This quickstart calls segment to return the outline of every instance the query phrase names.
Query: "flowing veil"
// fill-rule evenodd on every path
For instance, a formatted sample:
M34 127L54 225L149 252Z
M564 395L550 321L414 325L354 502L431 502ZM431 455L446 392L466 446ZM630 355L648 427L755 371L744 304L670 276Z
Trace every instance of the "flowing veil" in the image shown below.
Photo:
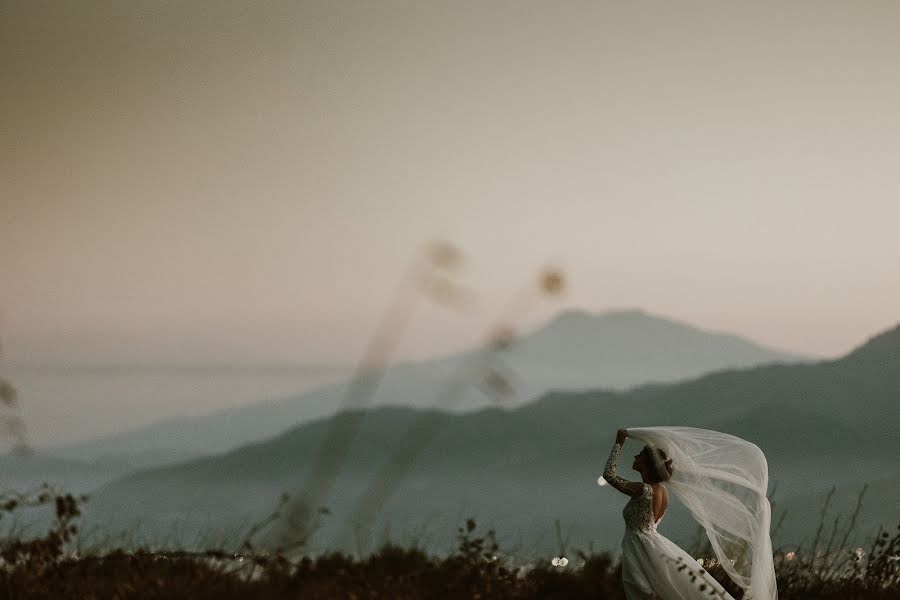
M686 427L628 428L627 435L650 446L663 449L673 461L674 474L666 486L688 509L705 531L718 560L733 581L745 590L745 599L772 600L777 598L777 593L770 535L771 508L767 498L768 470L766 458L756 445L737 437L715 431Z

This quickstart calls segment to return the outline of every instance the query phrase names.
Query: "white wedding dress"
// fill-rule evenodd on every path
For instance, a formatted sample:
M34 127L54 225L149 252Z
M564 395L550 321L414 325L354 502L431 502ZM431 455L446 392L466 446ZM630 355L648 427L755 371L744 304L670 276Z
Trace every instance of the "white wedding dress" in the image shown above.
M622 576L626 597L630 600L684 600L718 598L733 599L716 580L712 577L685 551L657 531L658 522L655 518L652 501L653 489L650 484L643 484L643 492L629 500L623 511L626 528L622 543ZM628 483L617 472L617 463L623 447L617 443L613 447L603 474L604 479L613 485Z

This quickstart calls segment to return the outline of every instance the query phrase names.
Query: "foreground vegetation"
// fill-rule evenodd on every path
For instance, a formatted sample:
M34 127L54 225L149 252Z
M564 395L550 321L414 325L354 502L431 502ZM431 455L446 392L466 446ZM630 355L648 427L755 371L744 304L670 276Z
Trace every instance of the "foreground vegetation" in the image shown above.
M624 599L618 564L610 554L578 554L572 557L556 557L540 565L517 566L500 552L493 531L479 536L473 519L458 530L458 548L448 557L433 557L420 550L389 545L363 560L338 553L296 558L256 551L248 544L241 554L221 552L98 551L79 556L77 550L79 499L44 490L34 495L8 495L0 497L0 510L9 513L21 507L47 505L54 508L54 521L46 535L26 540L14 535L0 541L0 598L77 599L173 598L188 597L195 599L314 598L502 598L506 599L569 598ZM900 598L900 528L892 533L883 530L868 550L860 548L845 552L797 551L776 553L780 599ZM712 559L703 566L738 598L740 594Z

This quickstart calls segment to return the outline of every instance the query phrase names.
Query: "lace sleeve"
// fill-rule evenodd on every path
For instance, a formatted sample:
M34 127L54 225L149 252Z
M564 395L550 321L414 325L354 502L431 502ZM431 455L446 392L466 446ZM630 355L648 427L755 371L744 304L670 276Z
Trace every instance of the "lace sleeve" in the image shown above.
M609 483L615 487L619 487L629 483L628 481L620 477L617 472L617 462L623 448L622 444L616 443L613 447L605 467L603 474L603 478Z

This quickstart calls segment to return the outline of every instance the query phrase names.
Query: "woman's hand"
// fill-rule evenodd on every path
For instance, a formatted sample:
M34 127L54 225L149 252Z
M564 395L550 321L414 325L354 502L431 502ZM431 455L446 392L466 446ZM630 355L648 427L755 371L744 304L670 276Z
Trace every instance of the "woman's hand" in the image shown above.
M627 431L624 429L618 429L617 431L616 442L618 444L624 444L625 439L627 438Z

